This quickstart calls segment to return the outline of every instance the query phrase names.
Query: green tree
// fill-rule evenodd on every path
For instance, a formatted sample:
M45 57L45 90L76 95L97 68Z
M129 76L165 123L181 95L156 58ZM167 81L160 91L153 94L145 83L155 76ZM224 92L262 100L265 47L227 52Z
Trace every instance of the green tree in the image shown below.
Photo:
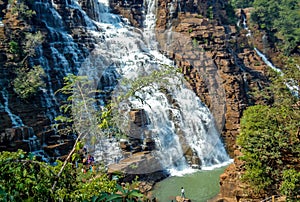
M292 200L291 201L297 200L297 196L300 192L300 172L295 170L296 169L287 169L289 170L284 170L282 174L283 178L283 181L280 187L280 192L285 195L289 197L287 198Z
M298 183L299 177L300 165L299 159L300 151L300 141L299 137L300 133L300 125L299 88L299 78L300 70L298 64L300 58L294 57L281 56L281 60L285 65L283 68L283 73L279 73L271 71L269 75L272 82L267 88L260 90L259 95L266 98L270 101L264 103L270 105L259 105L248 107L244 112L241 121L241 132L237 139L237 144L241 146L241 150L243 154L241 158L245 162L243 179L248 182L252 186L254 190L259 191L263 190L271 193L284 194L290 199L300 194Z
M67 96L66 103L61 106L60 108L63 114L55 118L58 123L53 126L57 128L63 128L58 132L69 134L76 134L77 136L75 143L72 149L69 153L62 166L59 173L56 175L58 180L63 172L68 161L69 161L76 150L77 145L80 144L80 141L85 141L89 139L88 137L95 137L101 135L101 131L98 125L102 122L99 120L100 112L96 108L95 91L91 82L86 76L77 76L70 74L64 78L64 86L55 93L61 93ZM57 182L56 180L53 184L52 189L54 192Z
M13 84L14 90L20 97L24 99L28 98L36 93L41 87L45 87L45 82L44 84L43 77L45 76L45 72L41 66L35 66L31 69L27 71L27 68L21 68L17 69L17 77L14 79Z
M255 0L231 0L230 3L234 8L242 8L251 7L254 1Z
M35 56L36 50L36 48L42 44L44 40L43 37L42 33L39 31L35 33L25 33L25 38L24 47L23 51L25 55L24 60L23 58L22 63L29 57L31 57Z
M282 0L280 7L279 13L279 17L274 20L274 25L277 29L278 31L276 34L276 36L284 41L281 45L284 52L287 55L293 52L296 52L297 46L299 45L300 41L300 5L298 0Z
M262 0L254 0L253 4L255 9L251 14L251 18L254 23L258 24L260 28L265 30L268 34L271 39L279 45L284 53L284 54L289 55L293 53L297 53L299 48L300 38L300 12L299 14L300 5L298 0Z
M35 11L30 9L27 4L31 3L30 2L24 1L16 2L18 1L12 0L10 2L10 4L12 11L13 14L17 14L20 18L26 20L30 20L36 13Z
M274 24L274 20L278 18L279 16L278 9L279 11L279 2L281 1L273 0L255 0L253 4L255 9L251 14L251 19L260 26L260 28L264 29L270 32L274 30L275 29Z
M243 156L241 157L245 162L245 174L243 175L243 179L250 183L257 191L264 190L279 189L284 179L282 171L293 168L299 171L300 167L294 165L300 153L299 138L296 136L300 127L299 122L299 108L295 113L294 109L283 106L284 107L272 107L260 105L250 107L245 111L241 120L241 132L236 142L242 147Z

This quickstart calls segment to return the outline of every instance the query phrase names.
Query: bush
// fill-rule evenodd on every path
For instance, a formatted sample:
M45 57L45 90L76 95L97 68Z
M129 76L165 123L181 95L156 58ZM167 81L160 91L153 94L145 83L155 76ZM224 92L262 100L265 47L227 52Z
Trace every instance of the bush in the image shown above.
M17 72L17 77L14 79L13 84L14 90L20 97L24 99L28 98L33 95L37 92L39 88L45 86L45 82L41 78L45 76L45 72L41 66L34 66L31 70L27 71L23 68L18 69Z
M294 190L294 187L288 183L297 183L297 180L291 178L286 176L294 176L292 170L294 169L298 171L300 169L299 165L295 164L300 153L300 142L297 133L299 126L299 118L298 111L287 106L280 106L272 107L261 105L255 105L257 106L252 106L245 110L241 122L241 132L236 142L243 148L241 150L244 155L240 158L245 161L245 172L243 176L243 180L247 181L257 192L263 190L267 191L274 189L278 191L280 186L283 193L287 193L290 190Z
M38 162L31 153L28 154L21 150L16 151L18 152L0 152L0 165L1 169L0 176L0 201L84 201L108 201L112 201L108 199L117 199L113 201L138 201L139 198L143 198L143 195L132 186L121 187L115 180L111 180L108 175L100 171L89 172L85 173L81 172L81 168L85 165L79 163L77 169L73 164L68 163L61 176L57 179L57 175L63 163L64 162L58 161L56 166L52 166L44 162ZM54 190L52 189L53 183L57 180L57 184Z

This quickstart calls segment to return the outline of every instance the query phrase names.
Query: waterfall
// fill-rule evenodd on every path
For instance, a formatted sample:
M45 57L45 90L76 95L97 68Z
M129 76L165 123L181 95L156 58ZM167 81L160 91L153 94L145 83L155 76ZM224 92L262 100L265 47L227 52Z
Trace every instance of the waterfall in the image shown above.
M7 113L11 120L12 126L13 127L19 127L24 126L24 125L20 117L12 113L9 107L9 99L8 95L9 96L7 91L4 87L1 91L1 94L3 99L3 103L4 104L0 103L0 108L1 108Z
M145 88L139 95L145 102L132 98L129 103L123 103L123 112L129 111L129 109L144 109L149 119L149 124L146 129L151 133L156 145L156 150L152 152L160 161L164 168L175 172L189 168L188 163L185 157L185 153L191 152L197 155L201 159L203 168L221 164L230 160L225 150L219 135L216 129L213 118L209 110L192 91L184 85L182 76L170 77L167 85L161 86L158 84L154 84L150 87ZM118 85L117 78L123 78L132 79L137 78L142 75L148 75L155 70L162 70L162 64L172 65L174 63L162 55L159 51L154 31L156 19L156 14L157 4L155 0L149 0L145 1L146 14L145 15L144 29L140 30L129 25L128 22L117 15L109 12L108 0L95 0L94 5L98 5L97 16L100 16L96 24L102 32L93 31L94 36L100 38L100 42L96 44L94 50L81 66L79 70L79 75L86 75L95 82L106 81L108 91L114 90L113 95L117 95L119 90L123 90L125 86ZM114 163L123 157L119 149L115 145L115 140L106 140L102 139L95 147L95 157L99 160L104 160L108 163ZM162 91L161 87L165 88L167 93ZM109 76L113 76L113 78L103 78ZM144 138L142 133L140 138ZM185 146L181 146L184 142Z

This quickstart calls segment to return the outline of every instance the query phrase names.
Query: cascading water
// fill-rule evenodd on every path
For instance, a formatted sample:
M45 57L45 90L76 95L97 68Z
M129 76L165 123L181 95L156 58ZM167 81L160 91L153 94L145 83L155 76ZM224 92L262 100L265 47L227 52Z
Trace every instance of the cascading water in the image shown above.
M163 92L160 90L162 86L155 84L143 90L146 92L139 92L139 96L145 101L143 102L132 98L130 103L124 105L126 110L144 108L150 120L147 130L151 131L152 137L155 141L156 149L153 153L159 158L164 168L177 171L188 168L188 164L184 157L186 150L191 150L198 155L202 162L203 167L215 165L229 161L229 158L224 148L214 124L214 120L207 107L203 105L197 96L182 83L182 79L174 75L174 77L169 77L169 83L163 87L167 89L168 93ZM123 78L132 79L137 78L142 75L149 75L154 70L160 70L164 67L160 64L172 65L173 62L169 60L161 54L158 49L154 31L156 19L156 0L151 0L145 1L145 8L147 8L143 31L132 27L118 16L109 12L107 0L95 0L94 5L99 5L98 10L99 21L95 23L106 32L94 32L94 35L102 39L96 46L90 57L84 62L78 74L85 75L92 79L96 80L104 76L105 72L117 72L113 74L106 75L118 75ZM120 151L113 145L104 147L103 141L98 145L96 145L95 158L115 159L105 161L111 164L116 159L122 158ZM110 89L115 89L115 94L118 94L118 89L123 89L124 86L115 87L113 85ZM105 157L104 152L108 154L110 150L113 150L113 155ZM186 146L181 146L184 140ZM117 84L112 81L108 83Z
M69 73L76 73L80 65L80 61L83 61L82 53L73 39L67 31L68 28L66 27L62 17L55 8L58 6L52 2L54 1L49 2L39 1L35 1L35 8L39 19L44 25L48 32L49 46L45 54L45 50L40 47L37 49L38 63L43 67L46 74L46 82L47 86L41 90L43 93L41 97L43 106L46 110L46 115L52 122L57 115L57 110L58 102L53 92L57 89L51 84L57 82L56 86L62 86L61 79ZM87 29L92 30L97 29L92 20L88 18L86 14L81 14L86 17L84 17L84 23ZM84 13L76 2L72 1L66 1L66 6L78 10L82 13Z
M5 88L1 90L1 94L3 99L3 103L4 104L0 103L0 108L1 108L7 113L11 120L12 126L13 127L19 127L24 126L24 125L20 117L12 113L9 107L8 93L6 89Z

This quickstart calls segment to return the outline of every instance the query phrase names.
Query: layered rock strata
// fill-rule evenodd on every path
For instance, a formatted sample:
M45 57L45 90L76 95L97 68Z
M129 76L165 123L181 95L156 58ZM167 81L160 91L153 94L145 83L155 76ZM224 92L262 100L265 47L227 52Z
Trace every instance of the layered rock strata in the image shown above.
M213 5L206 4L202 2L202 6L198 5L197 8L189 6L181 7L181 13L177 7L175 13L170 11L169 7L166 1L159 1L158 12L159 19L156 27L157 36L162 52L174 60L181 69L192 89L210 109L215 117L217 126L222 134L227 150L232 157L234 156L233 152L236 148L235 143L235 139L239 132L239 121L245 108L255 102L249 94L250 91L257 87L265 85L268 81L265 73L267 68L251 48L251 40L246 37L247 31L245 30L237 31L236 25L225 24L227 20L225 6L227 1L221 1ZM204 8L211 9L212 17L207 18L207 12L201 10Z

